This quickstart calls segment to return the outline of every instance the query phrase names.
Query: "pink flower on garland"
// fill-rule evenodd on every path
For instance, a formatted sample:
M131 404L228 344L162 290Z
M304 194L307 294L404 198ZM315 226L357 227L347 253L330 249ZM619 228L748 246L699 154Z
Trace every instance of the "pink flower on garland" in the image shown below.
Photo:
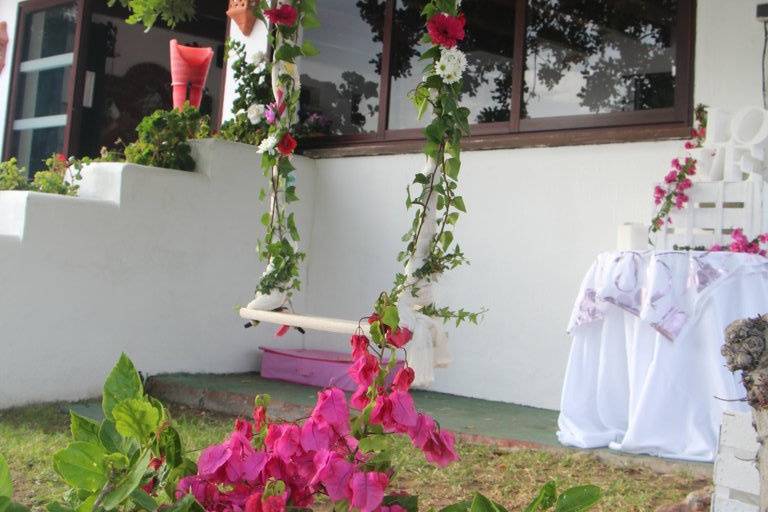
M276 25L289 26L293 26L297 20L298 12L293 6L287 4L273 9L268 9L264 11L265 17L272 23Z
M366 388L371 385L371 384L380 371L378 360L371 354L367 353L362 357L358 358L350 368L349 372L354 381L361 386L365 386Z
M415 379L415 373L413 369L409 367L402 367L396 374L393 380L392 385L392 389L405 392L409 391L410 387Z
M386 337L387 341L392 345L397 348L402 348L411 340L413 335L411 331L407 328L403 327L399 327L395 332L387 332Z
M369 341L367 337L363 335L356 334L352 336L350 341L352 348L352 356L354 360L358 359L362 357L368 353L368 349Z
M656 205L660 204L666 195L666 191L660 186L656 185L654 189L654 201Z
M670 170L665 176L664 179L665 183L670 184L676 182L677 180L678 171L674 170Z
M431 17L427 23L427 29L433 44L449 48L455 47L457 43L463 40L465 36L465 25L466 21L463 14L455 17L444 13L438 13Z

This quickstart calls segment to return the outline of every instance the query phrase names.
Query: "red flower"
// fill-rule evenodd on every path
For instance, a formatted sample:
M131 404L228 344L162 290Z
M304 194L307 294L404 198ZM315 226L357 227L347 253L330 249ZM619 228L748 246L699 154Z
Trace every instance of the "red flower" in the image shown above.
M444 13L438 13L430 18L427 23L427 29L433 43L448 48L452 48L460 41L464 39L465 33L464 29L466 21L463 14L456 17L450 16Z
M265 10L264 14L269 21L274 24L277 25L291 26L295 24L298 16L298 11L292 6L287 4L276 8Z
M64 163L68 162L68 160L67 158L64 154L58 153L55 156L56 160L57 160Z
M368 352L368 347L369 341L367 337L360 334L356 334L351 337L352 353L353 359L357 359L365 356Z
M287 156L291 155L297 147L297 142L290 134L286 132L278 144L277 149L282 155Z
M392 384L392 388L395 390L406 392L408 391L415 378L415 373L413 369L409 367L402 367L396 374L393 380Z
M404 347L411 339L413 335L411 331L404 327L399 327L394 333L392 332L387 333L386 336L387 341L392 345L398 348Z

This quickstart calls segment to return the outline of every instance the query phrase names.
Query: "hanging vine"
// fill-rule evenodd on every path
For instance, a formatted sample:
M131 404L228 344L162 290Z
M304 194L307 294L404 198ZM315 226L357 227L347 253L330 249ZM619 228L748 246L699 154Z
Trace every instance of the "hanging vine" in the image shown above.
M256 299L250 307L257 309L269 306L273 309L283 305L300 286L299 267L306 254L297 249L300 238L293 213L287 211L287 205L298 200L294 173L295 169L290 159L298 143L291 133L298 118L300 87L296 58L309 57L318 53L314 46L307 41L300 43L301 30L318 26L315 0L269 2L261 0L256 8L256 15L272 27L269 41L274 50L272 62L272 84L275 102L252 109L263 115L268 125L268 130L257 151L262 152L261 165L265 176L269 182L268 188L260 190L260 200L268 200L268 211L263 214L261 221L265 229L264 237L258 242L258 252L262 260L269 264L256 289ZM258 299L272 296L272 303ZM280 304L274 304L275 295Z
M482 313L439 307L430 300L431 294L425 289L446 271L469 263L454 236L454 230L461 213L466 213L466 206L458 190L461 161L461 138L469 134L469 109L460 105L462 90L462 77L467 65L466 55L456 47L464 37L465 17L460 11L460 0L433 0L424 7L422 14L427 20L427 32L420 42L430 46L420 57L426 63L424 78L410 95L421 119L427 111L432 111L432 122L423 130L427 141L423 150L428 160L423 170L415 175L413 182L407 189L406 208L416 209L410 230L402 237L407 246L398 254L398 260L405 265L405 272L397 274L392 291L381 295L376 304L376 312L381 315L408 295L417 299L419 312L427 316L455 321L457 325L467 320L475 324Z

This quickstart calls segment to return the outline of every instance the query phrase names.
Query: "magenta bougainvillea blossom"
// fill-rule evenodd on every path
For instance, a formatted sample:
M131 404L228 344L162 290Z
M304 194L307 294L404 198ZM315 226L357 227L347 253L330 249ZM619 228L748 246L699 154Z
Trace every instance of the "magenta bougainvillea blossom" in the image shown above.
M386 334L381 345L372 343L361 331L350 339L354 362L348 371L358 386L350 401L339 388L329 388L318 392L316 403L309 417L303 422L268 423L265 401L257 401L252 420L238 419L231 434L224 442L204 449L199 457L197 474L183 478L177 486L177 498L191 493L206 510L217 512L282 512L288 507L306 508L313 505L318 495L324 495L334 502L344 501L360 512L405 512L397 503L383 504L393 471L378 454L386 449L379 446L385 435L396 434L407 436L432 464L443 467L457 460L454 434L441 428L432 417L417 410L410 389L415 374L410 367L399 368L389 387L385 386L386 377L394 368L396 350L406 346L411 335L407 328L384 325L377 315L371 315L372 327ZM384 356L385 352L391 353L388 361Z
M686 191L692 187L691 177L695 175L697 170L697 161L689 156L682 160L678 158L673 159L670 164L670 169L664 177L663 182L654 187L653 195L654 203L659 208L651 221L650 232L657 232L667 223L671 223L670 213L672 208L681 209L685 207L690 199ZM685 142L684 147L686 151L701 147L706 136L706 111L700 105L696 110L696 126L691 132L691 139Z

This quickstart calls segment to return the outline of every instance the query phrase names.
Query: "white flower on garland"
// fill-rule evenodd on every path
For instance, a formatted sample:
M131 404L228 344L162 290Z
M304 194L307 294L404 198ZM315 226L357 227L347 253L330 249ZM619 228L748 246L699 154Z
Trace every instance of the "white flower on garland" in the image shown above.
M248 107L247 112L247 116L251 124L257 124L263 119L266 107L260 104L253 104Z
M272 134L262 140L257 150L258 153L271 153L277 145L278 140L276 135Z
M435 66L436 74L440 76L446 84L450 84L458 82L461 78L467 66L467 60L465 54L460 50L456 48L442 48L441 52L441 56Z
M253 54L252 60L258 71L261 66L265 64L267 60L267 56L265 52L261 51L258 51Z

